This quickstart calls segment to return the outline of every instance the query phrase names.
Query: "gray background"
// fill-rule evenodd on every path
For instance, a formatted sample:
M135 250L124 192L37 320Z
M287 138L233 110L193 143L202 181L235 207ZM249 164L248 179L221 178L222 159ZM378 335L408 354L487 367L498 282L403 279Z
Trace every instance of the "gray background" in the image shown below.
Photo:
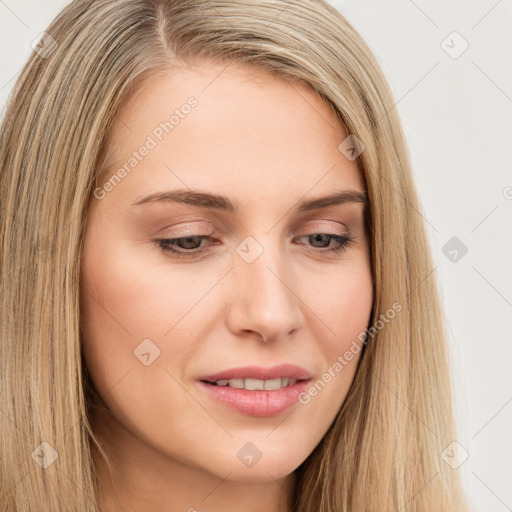
M449 1L391 0L384 2L365 0L330 0L360 32L374 52L390 83L408 140L424 216L435 258L434 269L440 279L444 304L448 320L457 397L457 410L461 461L467 451L467 458L460 466L468 494L476 510L496 512L512 511L512 387L511 383L512 265L512 58L512 0ZM30 46L67 2L55 0L0 0L0 107L2 111L18 73L31 52Z

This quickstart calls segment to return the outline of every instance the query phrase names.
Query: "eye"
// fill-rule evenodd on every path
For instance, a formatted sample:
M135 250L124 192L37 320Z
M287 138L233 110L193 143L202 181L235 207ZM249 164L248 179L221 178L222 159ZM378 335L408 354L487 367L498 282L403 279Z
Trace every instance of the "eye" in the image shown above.
M160 247L163 252L171 253L179 257L190 257L199 255L206 251L205 247L200 247L203 240L212 240L212 237L208 235L196 235L177 238L167 238L155 240L155 243Z
M339 235L323 233L318 233L314 234L304 235L297 239L302 239L304 238L313 243L313 248L321 248L315 252L326 253L331 253L338 254L344 251L348 246L352 244L354 240L352 236L348 234L344 235ZM331 240L335 242L335 246L330 247Z
M178 257L188 258L192 258L206 253L209 249L201 245L203 240L213 241L212 237L208 235L194 235L190 236L177 238L166 238L154 240L155 244L165 253L170 253ZM330 253L339 254L355 241L350 234L341 235L322 233L316 233L314 234L304 235L295 239L307 239L312 245L314 252L321 253ZM331 241L334 241L335 245L331 247Z

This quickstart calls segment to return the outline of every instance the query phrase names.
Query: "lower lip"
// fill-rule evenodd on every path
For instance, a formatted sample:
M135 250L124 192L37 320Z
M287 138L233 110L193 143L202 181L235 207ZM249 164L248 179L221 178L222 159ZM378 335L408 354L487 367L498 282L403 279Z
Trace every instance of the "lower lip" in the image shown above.
M234 388L227 386L218 386L206 383L202 381L198 381L199 386L209 394L213 398L219 402L237 411L250 416L265 417L278 415L292 406L297 403L299 395L307 388L310 380L303 380L295 383L294 385L285 387L278 390L250 390Z

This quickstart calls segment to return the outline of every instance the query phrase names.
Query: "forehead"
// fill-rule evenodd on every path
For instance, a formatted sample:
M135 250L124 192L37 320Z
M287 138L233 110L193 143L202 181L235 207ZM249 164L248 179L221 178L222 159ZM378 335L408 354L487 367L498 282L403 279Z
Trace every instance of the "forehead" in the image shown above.
M265 195L272 190L286 190L302 197L308 190L318 186L316 192L324 192L333 186L364 190L362 178L356 162L348 160L337 148L348 135L340 121L325 101L308 86L280 78L252 66L206 62L189 66L181 65L149 77L136 88L121 107L108 140L109 170L111 175L145 145L152 148L136 164L122 185L124 189L136 188L140 191L154 189L156 184L164 184L170 188L233 189L253 189L255 194Z

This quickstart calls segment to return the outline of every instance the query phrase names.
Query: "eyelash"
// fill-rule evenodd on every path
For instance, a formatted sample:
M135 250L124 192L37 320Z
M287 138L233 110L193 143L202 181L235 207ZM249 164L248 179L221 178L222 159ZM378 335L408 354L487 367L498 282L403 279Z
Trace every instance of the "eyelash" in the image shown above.
M211 236L207 235L193 235L189 236L171 239L167 238L154 240L155 244L165 253L170 253L177 257L186 258L192 258L201 255L209 250L207 249L177 250L171 246L182 240L185 240L190 238L211 239ZM329 238L329 242L334 239L338 244L337 246L326 249L317 249L313 248L313 252L326 253L338 255L345 251L354 242L354 238L350 235L337 235L325 233L312 233L314 234L303 235L297 238L311 237L317 235L325 235Z

